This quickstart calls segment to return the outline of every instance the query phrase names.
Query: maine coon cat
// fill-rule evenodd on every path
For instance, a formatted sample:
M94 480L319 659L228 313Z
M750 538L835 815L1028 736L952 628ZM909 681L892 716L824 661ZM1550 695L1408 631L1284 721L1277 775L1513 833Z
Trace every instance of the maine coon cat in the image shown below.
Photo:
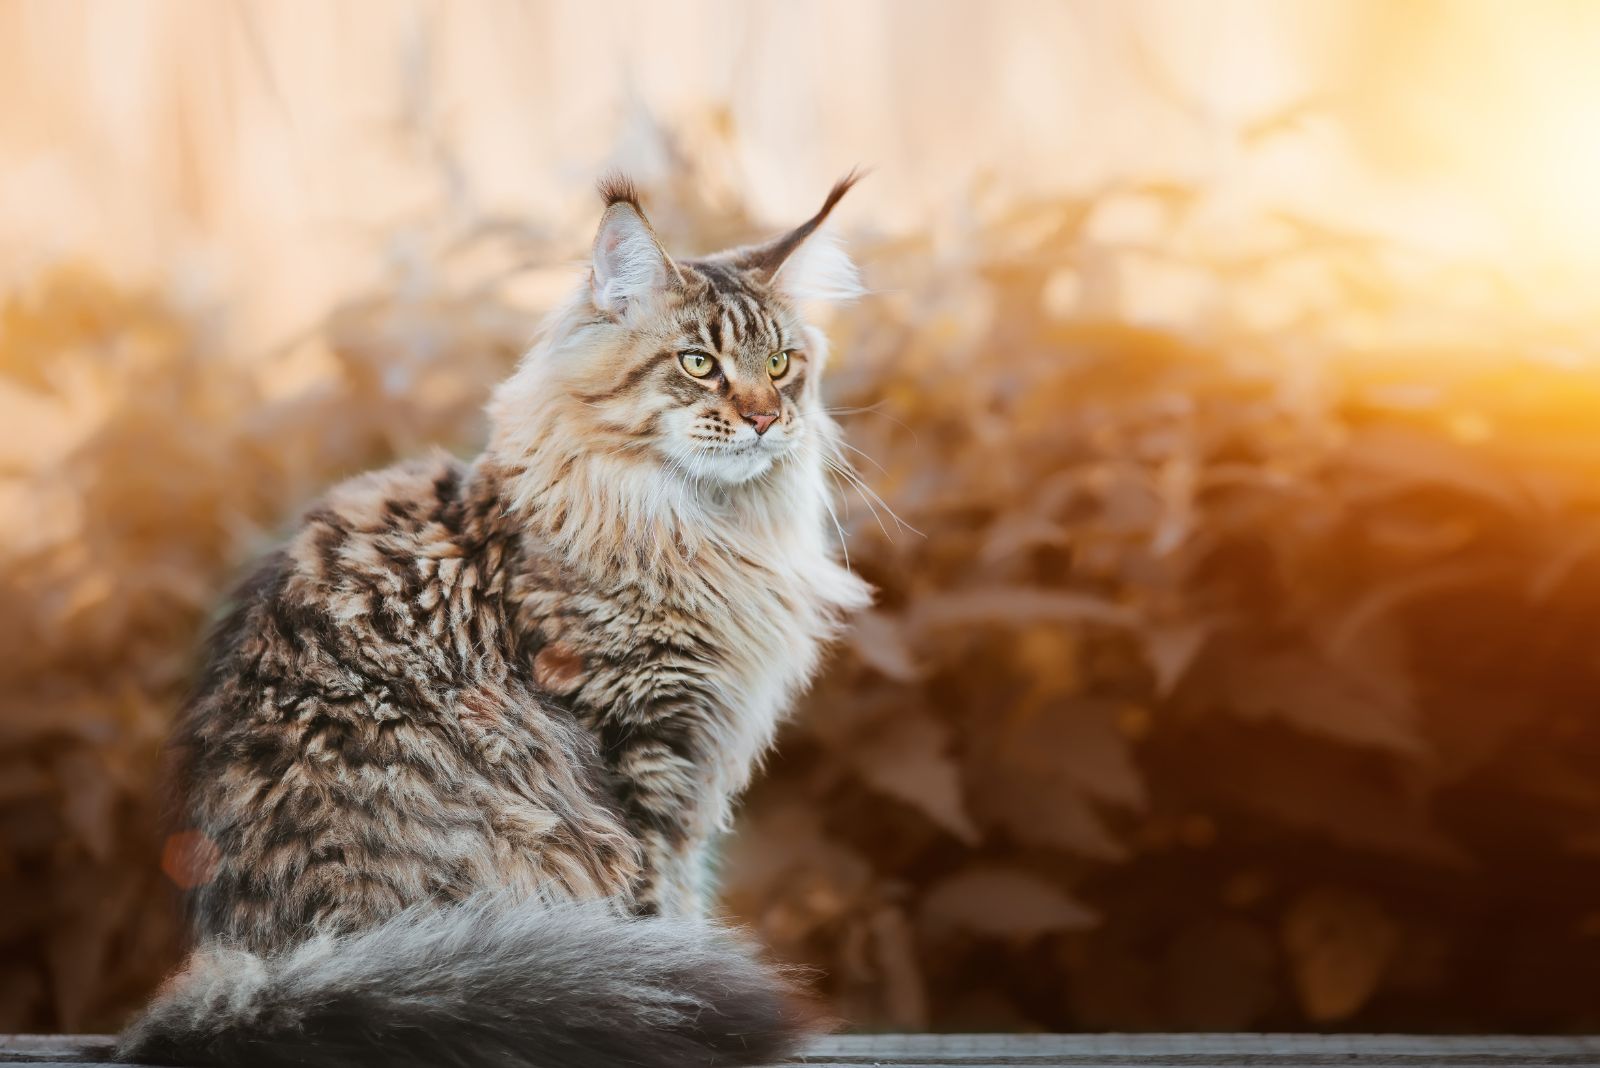
M629 183L610 179L588 276L491 401L489 446L470 464L440 456L362 476L333 489L243 587L212 636L202 677L175 730L177 807L206 869L188 896L196 949L118 1045L120 1058L170 1064L736 1065L788 1056L808 1024L786 981L760 964L738 937L708 919L707 846L845 614L869 595L831 552L826 466L839 434L818 398L827 342L800 314L807 301L849 296L857 281L851 262L819 228L854 178L838 182L815 217L770 243L679 262L662 250Z

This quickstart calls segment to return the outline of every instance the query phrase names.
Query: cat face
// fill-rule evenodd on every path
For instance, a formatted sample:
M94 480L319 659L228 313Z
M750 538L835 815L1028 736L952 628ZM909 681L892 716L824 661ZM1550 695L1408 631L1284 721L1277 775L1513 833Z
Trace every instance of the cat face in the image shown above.
M819 402L817 385L824 354L820 338L806 328L789 301L729 258L720 258L679 264L675 288L617 322L619 343L608 371L609 385L583 397L596 416L636 436L638 445L654 452L671 471L689 478L738 483L759 477L802 445Z
M853 295L857 277L847 257L817 229L854 178L838 184L818 216L773 242L679 263L663 251L628 185L618 182L602 187L609 202L596 239L587 296L593 315L584 329L587 349L602 354L569 376L569 388L610 437L626 439L620 447L652 454L672 475L734 485L757 479L805 448L816 425L824 419L817 385L827 352L821 334L804 323L798 309L803 301Z

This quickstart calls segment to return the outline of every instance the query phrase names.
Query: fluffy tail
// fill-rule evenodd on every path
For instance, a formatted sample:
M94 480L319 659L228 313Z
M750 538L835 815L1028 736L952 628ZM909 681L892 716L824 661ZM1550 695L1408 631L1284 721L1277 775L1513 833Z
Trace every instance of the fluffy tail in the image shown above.
M719 926L654 919L625 920L592 905L542 909L491 894L448 909L412 910L363 933L317 937L274 958L216 945L200 947L118 1042L117 1060L167 1065L286 1066L301 1068L488 1066L499 1068L675 1068L767 1064L792 1056L814 1021L789 983L760 964L739 938Z

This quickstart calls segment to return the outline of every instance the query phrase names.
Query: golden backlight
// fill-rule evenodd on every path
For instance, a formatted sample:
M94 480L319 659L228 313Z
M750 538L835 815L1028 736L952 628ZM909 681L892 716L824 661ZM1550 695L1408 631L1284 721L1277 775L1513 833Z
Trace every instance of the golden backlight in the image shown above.
M1587 272L1581 283L1592 287L1600 255L1600 79L1595 70L1600 51L1600 8L1577 0L1547 0L1510 9L1496 3L1468 2L1378 5L1368 10L1369 28L1362 39L1366 60L1347 73L1352 124L1375 161L1398 175L1423 177L1472 196L1498 230L1512 269L1536 266Z
M1600 298L1600 5L1579 0L843 0L761 4L732 0L0 0L0 1032L115 1029L177 956L172 892L207 880L218 846L160 820L156 766L206 621L233 580L334 480L432 448L476 449L485 395L525 348L541 313L577 281L597 217L596 177L615 166L631 173L669 250L696 254L794 226L854 164L872 169L834 215L873 292L827 319L835 349L825 379L859 472L840 476L839 538L880 597L833 659L750 796L724 864L724 902L781 957L817 968L820 994L851 1025L900 1030L1589 1030L1600 1022Z

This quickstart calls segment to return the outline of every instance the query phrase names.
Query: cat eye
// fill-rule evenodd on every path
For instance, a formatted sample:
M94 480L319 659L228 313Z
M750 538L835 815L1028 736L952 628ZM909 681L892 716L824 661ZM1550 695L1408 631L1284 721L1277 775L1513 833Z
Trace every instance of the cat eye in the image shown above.
M779 379L787 372L790 361L790 353L785 350L774 353L769 357L768 366L769 376L773 379Z
M693 377L702 378L710 374L715 368L715 360L706 353L692 350L680 353L679 358L684 370Z

